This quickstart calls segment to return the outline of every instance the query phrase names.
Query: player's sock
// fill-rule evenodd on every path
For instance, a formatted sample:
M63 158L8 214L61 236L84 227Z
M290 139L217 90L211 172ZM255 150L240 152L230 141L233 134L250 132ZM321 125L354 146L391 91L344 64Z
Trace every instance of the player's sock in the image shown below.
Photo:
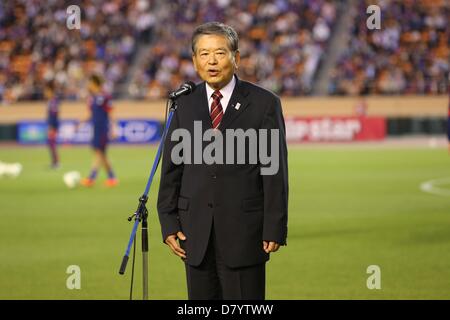
M97 169L93 169L90 174L88 178L88 179L93 180L95 180L97 176Z
M112 169L108 171L108 179L115 179L115 175Z
M51 154L52 162L52 166L57 166L58 164L58 157L56 149L56 140L52 138L50 139L49 140L49 146Z

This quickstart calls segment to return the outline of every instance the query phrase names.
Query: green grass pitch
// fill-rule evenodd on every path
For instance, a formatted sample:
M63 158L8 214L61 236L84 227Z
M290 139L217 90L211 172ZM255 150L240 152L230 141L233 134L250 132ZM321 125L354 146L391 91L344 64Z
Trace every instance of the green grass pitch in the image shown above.
M423 181L450 176L450 157L446 149L406 148L397 149L384 147L359 148L348 145L333 146L293 147L289 150L290 199L288 246L273 254L267 266L267 299L450 299L450 198L424 193L418 187ZM48 154L44 147L23 148L2 146L0 150L0 162L22 162L24 170L18 179L0 179L0 299L128 299L131 259L125 276L119 276L118 270L132 227L126 218L133 213L146 182L155 153L155 147L111 147L110 155L120 181L118 188L106 189L101 183L105 176L100 172L98 185L91 189L78 188L70 190L62 183L63 172L76 170L86 175L92 156L88 147L60 147L62 167L55 171L47 170ZM159 173L152 188L148 206L150 212L149 291L150 299L183 299L187 298L183 263L162 243L155 205ZM81 267L81 290L70 290L66 288L67 268L70 264ZM381 271L381 289L369 290L366 285L369 265L378 265ZM141 298L141 257L138 245L134 298Z

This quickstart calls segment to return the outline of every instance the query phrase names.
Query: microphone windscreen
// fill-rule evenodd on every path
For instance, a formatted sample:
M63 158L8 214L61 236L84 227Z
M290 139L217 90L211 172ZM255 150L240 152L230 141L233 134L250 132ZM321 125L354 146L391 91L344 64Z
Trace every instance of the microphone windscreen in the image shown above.
M193 92L195 90L196 86L196 84L195 83L191 81L188 81L184 84L190 88L190 92Z

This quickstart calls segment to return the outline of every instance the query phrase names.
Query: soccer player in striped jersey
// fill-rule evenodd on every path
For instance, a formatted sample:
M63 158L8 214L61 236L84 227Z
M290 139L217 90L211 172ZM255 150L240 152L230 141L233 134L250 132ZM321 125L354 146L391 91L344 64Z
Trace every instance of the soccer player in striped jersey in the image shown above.
M47 134L47 143L50 151L51 161L51 168L55 169L59 167L59 159L57 149L57 138L59 123L59 109L61 102L60 98L56 92L54 82L50 80L46 85L44 89L44 95L48 101L47 114L47 123L48 127Z
M448 144L448 149L450 154L450 84L449 86L449 98L448 113L447 130Z
M88 88L90 95L89 106L91 117L91 122L93 126L93 136L91 144L94 151L94 157L89 176L86 178L82 179L81 184L87 187L93 186L97 177L98 170L102 167L106 170L108 177L105 183L106 186L113 187L117 185L118 181L114 173L110 162L107 157L106 152L107 146L109 141L108 137L110 124L110 115L112 110L111 97L103 92L103 80L99 75L94 75L89 78Z

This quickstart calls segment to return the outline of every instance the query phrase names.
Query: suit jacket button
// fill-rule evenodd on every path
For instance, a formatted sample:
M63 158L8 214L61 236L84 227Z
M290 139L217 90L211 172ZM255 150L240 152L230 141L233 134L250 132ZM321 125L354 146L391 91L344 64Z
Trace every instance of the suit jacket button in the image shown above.
M215 179L218 177L214 174L210 176L214 179Z
M212 203L208 203L208 207L211 208L213 208L213 204Z

